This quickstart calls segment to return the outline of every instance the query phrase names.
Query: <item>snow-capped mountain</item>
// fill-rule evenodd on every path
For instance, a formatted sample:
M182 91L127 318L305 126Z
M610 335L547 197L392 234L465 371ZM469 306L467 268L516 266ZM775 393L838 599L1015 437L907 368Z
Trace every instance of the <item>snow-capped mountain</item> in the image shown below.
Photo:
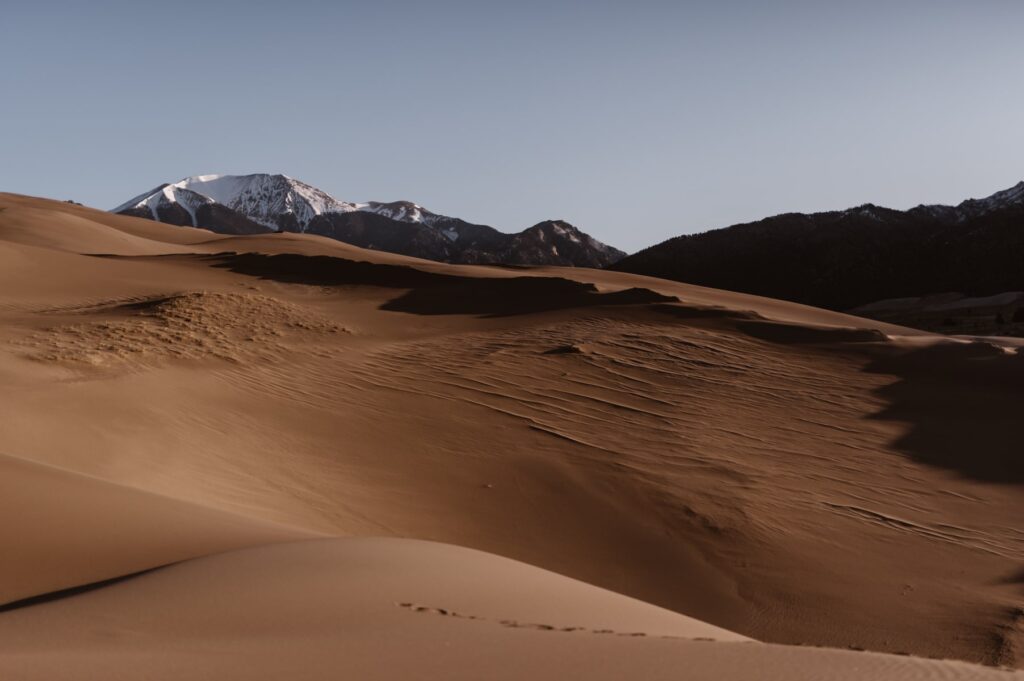
M357 203L339 200L312 186L283 175L253 174L249 175L201 175L162 185L115 208L114 212L185 226L202 227L216 232L238 234L280 231L316 233L360 246L449 262L478 263L542 264L602 267L621 259L625 254L590 237L567 223L556 221L543 222L515 235L435 213L409 201Z
M304 231L313 218L324 213L342 213L360 210L357 204L337 200L316 188L283 175L252 174L243 176L223 175L200 175L183 179L172 184L164 184L113 209L117 213L148 211L153 220L161 220L161 211L174 203L184 209L192 219L193 226L199 226L198 210L204 205L219 204L238 213L270 230Z

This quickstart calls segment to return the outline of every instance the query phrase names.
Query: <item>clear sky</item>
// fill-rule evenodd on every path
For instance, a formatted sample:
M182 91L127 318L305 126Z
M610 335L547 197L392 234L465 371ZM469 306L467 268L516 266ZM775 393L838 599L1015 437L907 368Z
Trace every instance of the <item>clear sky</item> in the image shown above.
M9 0L0 15L0 190L71 199L107 209L164 181L202 173L282 172L346 200L413 200L435 211L513 231L549 218L563 218L613 245L632 251L673 236L784 212L842 208L869 202L900 208L990 194L1024 179L1024 2L1013 0L937 0L741 2L579 1L343 1L147 2Z

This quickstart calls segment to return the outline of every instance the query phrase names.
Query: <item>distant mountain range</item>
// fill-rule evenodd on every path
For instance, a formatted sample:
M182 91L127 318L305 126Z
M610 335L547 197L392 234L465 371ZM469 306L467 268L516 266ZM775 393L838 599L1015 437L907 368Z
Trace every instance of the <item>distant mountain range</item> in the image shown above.
M714 231L677 237L638 252L612 265L612 269L803 303L836 310L847 310L885 299L919 297L955 291L966 296L985 296L1024 289L1024 182L984 199L965 201L956 206L922 205L903 212L869 204L846 210L808 214L790 213Z
M252 174L248 175L198 175L170 184L163 184L120 205L113 212L179 225L205 228L218 233L249 234L281 231L317 234L363 247L445 262L605 267L624 257L625 253L598 241L563 220L545 221L513 235L449 216L439 215L409 201L356 203L339 200L314 187L281 174Z

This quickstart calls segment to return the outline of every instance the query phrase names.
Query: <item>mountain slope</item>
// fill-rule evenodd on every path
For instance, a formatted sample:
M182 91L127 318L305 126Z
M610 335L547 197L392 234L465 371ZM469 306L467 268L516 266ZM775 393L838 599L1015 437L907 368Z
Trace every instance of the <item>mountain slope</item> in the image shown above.
M255 174L242 176L222 175L201 175L162 185L115 208L112 212L183 226L202 227L222 234L251 234L278 231L318 234L363 247L446 262L605 267L626 255L602 243L562 221L543 222L517 234L506 234L488 226L473 224L457 218L437 214L409 201L352 203L335 199L321 190L284 175Z
M982 200L968 200L956 206L919 206L905 212L868 204L847 210L810 214L791 213L699 234L676 237L631 256L614 265L614 269L799 302L832 309L847 309L884 299L954 292L979 296L1024 289L1024 182Z

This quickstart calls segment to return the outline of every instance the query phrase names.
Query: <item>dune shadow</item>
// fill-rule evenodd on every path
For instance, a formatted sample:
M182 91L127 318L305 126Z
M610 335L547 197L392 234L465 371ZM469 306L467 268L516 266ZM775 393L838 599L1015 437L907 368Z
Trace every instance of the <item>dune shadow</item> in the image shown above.
M887 336L876 329L848 327L823 327L758 320L756 321L745 321L736 325L739 330L755 338L779 344L795 344L859 343L882 342L888 341Z
M678 299L641 288L602 293L592 284L547 276L500 277L496 278L459 276L425 271L407 266L353 261L329 256L312 256L288 254L269 255L247 253L213 255L217 266L239 273L280 282L324 286L364 285L404 290L397 297L382 305L380 309L423 315L446 315L467 314L492 317L507 316L598 305L623 305L672 302Z
M1019 569L1005 576L996 583L1000 584L1019 585L1024 586L1024 566Z
M123 575L85 584L70 587L28 597L0 604L0 613L2 613L43 604L67 598L97 590L136 578L167 566L158 566Z
M755 339L781 345L822 345L842 343L883 343L889 340L885 334L875 329L852 327L831 327L773 321L752 310L740 310L716 306L674 305L663 304L654 306L656 310L688 323L704 321L720 321L728 324L737 331Z
M950 470L976 480L1004 484L1024 484L1024 355L1011 355L987 343L944 343L907 352L888 352L875 358L865 369L869 372L896 376L899 380L878 390L889 405L872 418L908 423L911 428L894 444L916 461Z
M733 322L761 320L766 319L754 311L747 311L717 306L684 305L668 304L662 304L654 306L657 311L681 320L689 322L703 320L721 320Z
M952 471L975 480L1003 484L1024 484L1024 352L1012 355L986 342L961 343L953 341L912 349L891 342L883 332L867 328L822 327L771 321L754 313L715 308L691 308L681 305L660 305L655 308L682 320L713 319L725 321L738 331L753 338L778 345L814 347L822 351L841 351L871 358L864 371L896 377L896 381L875 391L887 405L869 418L904 423L909 429L892 445L914 461Z

